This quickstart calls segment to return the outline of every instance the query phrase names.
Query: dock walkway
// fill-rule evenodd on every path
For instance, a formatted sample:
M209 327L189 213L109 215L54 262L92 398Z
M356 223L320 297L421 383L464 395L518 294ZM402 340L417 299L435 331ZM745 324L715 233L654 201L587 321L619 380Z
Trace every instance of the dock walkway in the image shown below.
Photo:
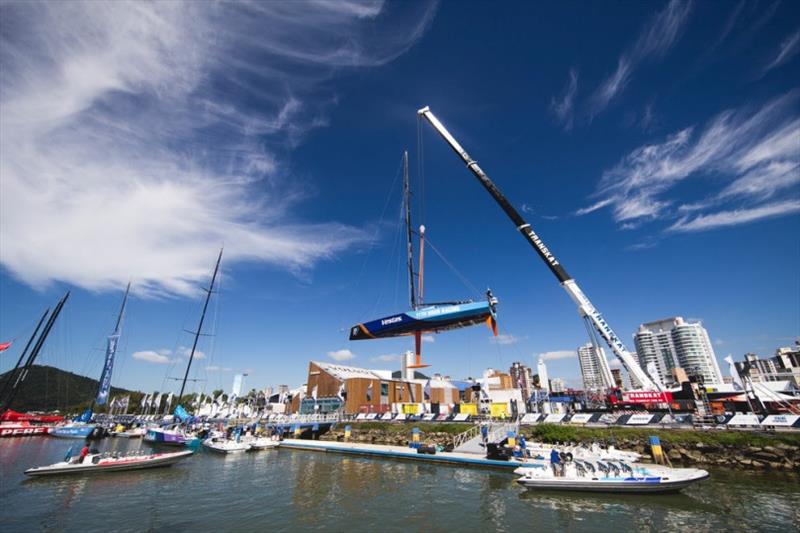
M518 460L505 461L488 459L481 455L461 452L438 452L434 454L419 454L416 449L403 446L397 446L347 442L320 441L295 439L286 439L281 441L280 448L336 453L355 455L451 464L466 466L498 468L511 470L522 467L545 468L545 463L541 461L529 460L525 462Z

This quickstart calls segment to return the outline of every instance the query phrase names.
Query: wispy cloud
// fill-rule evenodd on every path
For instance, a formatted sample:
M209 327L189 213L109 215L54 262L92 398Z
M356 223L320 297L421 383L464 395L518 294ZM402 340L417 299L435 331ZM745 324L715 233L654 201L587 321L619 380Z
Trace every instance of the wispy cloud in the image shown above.
M232 371L232 368L228 367L223 367L216 365L210 365L205 367L205 370L208 371L214 372L218 371L223 372L228 372Z
M623 91L630 81L632 74L639 64L648 59L661 57L671 48L681 33L684 27L692 6L691 2L683 0L671 0L664 10L656 14L642 29L636 41L619 58L616 70L602 82L592 96L591 107L591 115L595 116L601 112Z
M540 353L538 354L539 358L546 361L549 360L553 360L568 359L577 357L577 352L574 350L559 350L555 351L552 351Z
M371 362L391 362L400 361L402 357L400 354L385 354L370 358Z
M355 358L355 354L354 354L348 349L339 349L341 350L331 351L327 352L327 355L336 361L346 361L351 360Z
M336 96L328 81L341 70L383 65L407 51L425 32L436 10L436 4L366 2L80 2L5 2L0 7L4 23L0 43L0 175L0 263L18 280L37 288L59 280L91 290L117 289L133 278L140 293L191 294L197 281L207 276L215 251L224 241L226 263L258 260L301 274L321 261L369 239L362 229L329 221L310 221L288 216L289 208L308 197L310 189L281 162L309 131L326 125L326 113Z
M667 231L678 232L688 232L708 230L728 226L744 224L768 218L800 213L800 200L788 200L761 205L757 207L716 212L712 214L698 216L694 218L682 218L669 227Z
M557 98L553 97L551 100L550 108L559 123L564 129L568 131L572 129L574 122L574 114L575 100L578 84L578 71L573 67L569 72L569 79L565 88L561 96Z
M605 172L595 195L598 200L576 212L580 215L611 206L614 219L622 225L635 226L649 220L660 219L678 220L669 227L669 231L696 231L747 222L796 212L792 200L771 201L779 193L791 192L800 182L800 118L796 109L800 91L795 90L768 102L759 109L748 108L724 111L711 119L703 128L688 127L669 136L662 142L638 147L613 168ZM721 188L706 187L707 195L696 199L677 198L673 190L680 182L693 177L712 177L714 185L720 184Z
M178 361L169 357L169 350L167 354L161 353L164 351L145 350L134 352L132 355L133 359L151 363L162 364L169 364Z
M786 37L780 44L776 55L763 69L764 73L780 66L792 59L800 50L800 28L798 30Z
M512 345L518 343L520 339L512 334L498 334L500 335L490 337L491 342L501 345Z

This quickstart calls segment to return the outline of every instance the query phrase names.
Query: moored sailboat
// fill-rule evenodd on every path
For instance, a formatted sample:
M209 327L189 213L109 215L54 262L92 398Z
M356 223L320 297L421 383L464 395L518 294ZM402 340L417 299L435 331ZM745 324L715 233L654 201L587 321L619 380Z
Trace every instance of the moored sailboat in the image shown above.
M196 446L201 441L194 433L188 430L185 425L192 417L181 404L174 409L174 417L180 422L164 427L149 428L144 438L145 442L174 446ZM223 252L221 248L217 259L205 300L199 323L194 339L178 398L179 403L183 395L191 366L194 358L204 322L210 299L218 273Z
M50 430L49 435L60 438L86 438L102 436L104 430L91 422L94 407L106 405L110 391L115 356L121 333L122 322L129 294L131 284L128 283L113 333L108 337L105 361L98 385L98 392L90 407L74 420L67 424L54 427Z

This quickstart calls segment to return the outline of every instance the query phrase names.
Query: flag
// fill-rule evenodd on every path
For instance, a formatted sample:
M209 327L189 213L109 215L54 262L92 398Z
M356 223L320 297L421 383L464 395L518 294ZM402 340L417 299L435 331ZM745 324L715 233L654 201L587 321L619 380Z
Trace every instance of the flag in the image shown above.
M171 391L167 397L165 406L165 410L169 410L169 406L170 407L173 400L174 395Z
M186 411L182 405L178 405L175 409L173 415L180 420L187 420L190 416L188 412Z
M315 385L312 390L312 397L316 402L317 398L318 390L318 386L316 385Z
M100 379L100 385L96 400L96 405L104 405L107 401L110 390L115 354L120 337L119 334L115 334L108 337L106 355L104 367Z
M0 344L0 352L4 351L11 347L11 346L13 343L13 341L7 341L9 342L1 343Z
M153 405L156 409L160 408L162 397L163 394L162 393L158 393L153 403Z
M145 394L142 398L140 402L140 408L142 408L143 409L147 404L149 400L149 395L147 394Z
M131 396L126 396L118 400L118 401L117 407L127 409L129 405L130 397Z
M429 400L431 396L431 391L430 380L428 380L425 385L423 391L424 395L424 399L425 399Z
M371 381L368 387L367 386L366 395L366 399L368 402L372 400L373 386Z

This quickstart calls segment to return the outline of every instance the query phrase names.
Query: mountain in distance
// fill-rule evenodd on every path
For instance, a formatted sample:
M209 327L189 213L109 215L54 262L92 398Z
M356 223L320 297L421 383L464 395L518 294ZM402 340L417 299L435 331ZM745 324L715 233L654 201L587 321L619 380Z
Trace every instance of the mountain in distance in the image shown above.
M30 370L28 376L22 384L10 408L18 412L35 411L41 411L48 412L59 411L63 414L78 413L90 406L97 393L98 387L98 380L59 369L51 366L33 365ZM137 391L132 391L112 386L109 398L118 398L130 395L128 412L135 412L138 408L140 402L145 393ZM0 389L4 386L5 381L10 378L10 371L0 375ZM101 407L95 407L95 412L105 412L109 409L107 404Z

